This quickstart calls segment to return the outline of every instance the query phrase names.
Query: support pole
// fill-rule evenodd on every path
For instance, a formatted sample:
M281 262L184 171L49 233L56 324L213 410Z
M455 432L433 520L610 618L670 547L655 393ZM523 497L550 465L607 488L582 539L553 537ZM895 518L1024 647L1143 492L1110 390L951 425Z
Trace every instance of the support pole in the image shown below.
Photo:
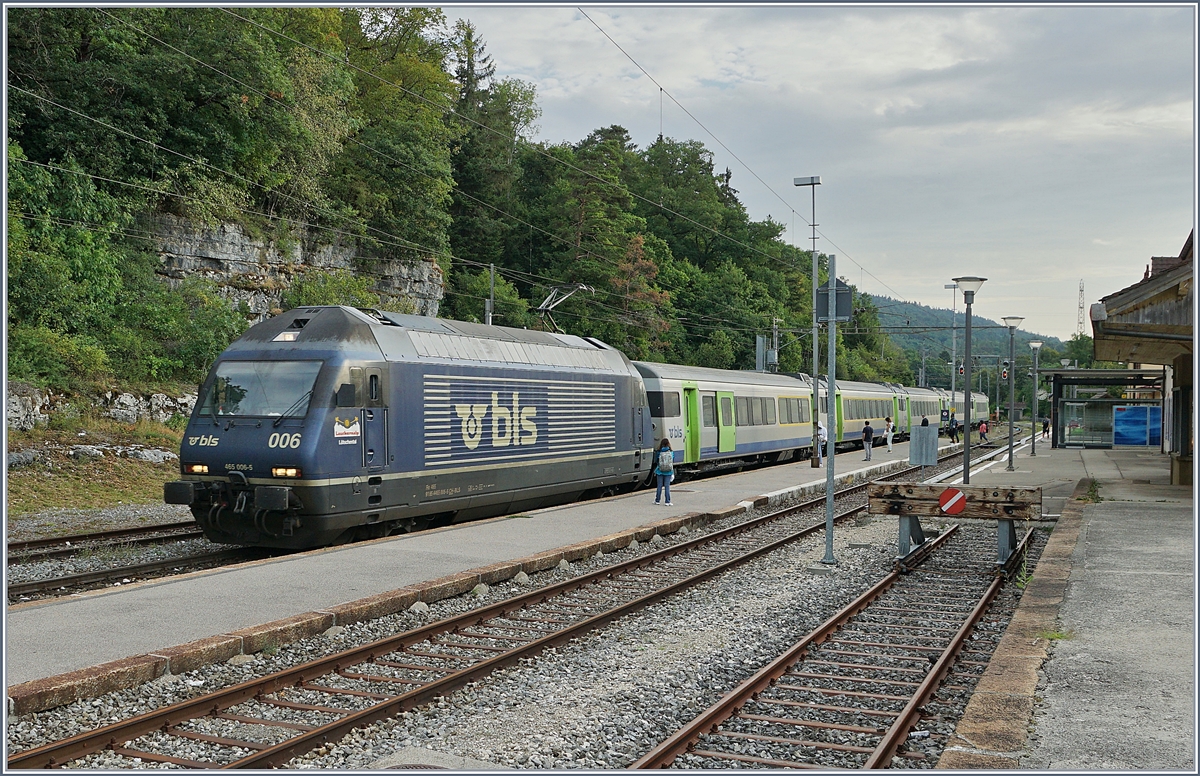
M836 316L837 312L836 257L830 253L828 257L829 278L828 293L828 318L827 325L828 337L827 348L828 352L827 403L829 426L826 452L827 456L826 492L826 553L822 563L835 564L836 560L833 553L834 503L835 479L835 464L834 460L836 429Z

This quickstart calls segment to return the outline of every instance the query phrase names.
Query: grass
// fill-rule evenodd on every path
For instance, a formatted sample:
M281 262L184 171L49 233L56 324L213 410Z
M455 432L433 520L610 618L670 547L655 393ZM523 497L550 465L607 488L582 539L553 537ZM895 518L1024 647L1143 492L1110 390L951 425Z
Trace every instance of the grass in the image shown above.
M183 432L145 419L133 425L89 415L74 415L69 417L56 417L50 426L27 431L14 431L9 434L8 452L33 449L42 457L31 466L8 471L7 508L9 518L55 508L102 508L117 505L162 502L162 483L179 477L178 461L159 464L116 456L112 451L106 451L104 457L76 460L67 455L70 446L83 444L140 445L178 452Z
M1085 502L1096 503L1102 502L1103 498L1099 493L1099 482L1092 478L1089 482L1088 491L1080 500Z
M1055 629L1055 630L1040 631L1036 637L1050 641L1065 640L1072 640L1075 636L1075 632L1068 630L1064 631Z

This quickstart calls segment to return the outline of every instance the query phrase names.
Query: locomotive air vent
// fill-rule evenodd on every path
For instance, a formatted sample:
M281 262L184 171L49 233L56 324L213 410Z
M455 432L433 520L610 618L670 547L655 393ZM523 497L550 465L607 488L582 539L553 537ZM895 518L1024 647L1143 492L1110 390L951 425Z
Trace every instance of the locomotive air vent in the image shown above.
M289 328L296 329L302 329L309 322L309 318L296 318L289 324Z

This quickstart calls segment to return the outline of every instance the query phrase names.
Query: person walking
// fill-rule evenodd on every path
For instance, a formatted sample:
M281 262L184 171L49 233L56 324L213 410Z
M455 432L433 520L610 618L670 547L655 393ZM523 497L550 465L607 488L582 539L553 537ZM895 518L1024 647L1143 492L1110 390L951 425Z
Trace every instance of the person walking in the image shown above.
M827 431L822 421L818 420L817 431L817 441L815 447L815 451L818 467L822 466L822 457L825 451L825 447L827 440Z
M893 452L892 448L892 444L894 433L894 424L889 416L885 418L885 437L887 446L887 450L889 453Z
M922 415L922 420L920 424L923 427L928 427L929 425L928 417L926 415Z
M979 429L980 441L983 443L988 443L989 441L987 437L988 425L986 421L981 421L979 425Z
M670 483L673 476L673 452L668 440L664 438L659 446L656 458L656 466L654 471L657 479L657 486L655 502L656 505L661 503L661 497L665 494L665 505L672 506L670 491Z
M952 409L948 422L948 435L951 443L958 443L958 422L953 410Z
M1043 419L1042 428L1042 438L1046 440L1049 436L1050 430L1050 423L1048 419Z
M869 420L866 420L862 432L862 437L865 454L864 461L870 461L873 443L874 431L870 425Z

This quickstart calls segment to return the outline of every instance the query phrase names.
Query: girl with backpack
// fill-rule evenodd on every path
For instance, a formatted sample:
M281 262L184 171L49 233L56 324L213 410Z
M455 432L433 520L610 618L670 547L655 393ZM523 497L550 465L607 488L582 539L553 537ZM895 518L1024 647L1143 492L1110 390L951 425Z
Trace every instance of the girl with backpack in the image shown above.
M657 486L655 504L661 504L661 496L665 493L665 502L666 506L672 506L669 484L673 476L673 452L668 440L664 438L661 442L656 455L656 466L654 472L657 477Z

